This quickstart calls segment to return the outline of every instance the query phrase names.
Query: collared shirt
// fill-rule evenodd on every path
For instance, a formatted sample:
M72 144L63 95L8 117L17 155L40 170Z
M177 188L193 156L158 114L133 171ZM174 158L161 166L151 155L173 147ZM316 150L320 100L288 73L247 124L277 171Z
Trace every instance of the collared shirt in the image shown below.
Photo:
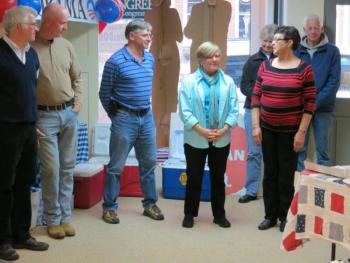
M26 45L23 49L19 48L17 44L10 39L10 38L5 35L3 38L4 40L10 47L14 52L21 62L24 64L26 63L26 52L30 49L30 45L28 44L26 44Z
M154 65L154 59L152 54L145 49L141 61L139 61L131 54L126 46L123 47L112 55L105 64L99 93L101 102L104 108L109 115L111 112L111 102L112 100L117 102L123 106L132 109L145 109L150 107L150 100L152 92L153 69Z
M68 102L74 98L74 104L81 105L82 88L81 68L72 44L62 37L55 38L52 40L46 40L37 35L35 41L31 43L32 47L37 51L40 62L40 71L38 81L37 97L39 105L45 105L52 106Z

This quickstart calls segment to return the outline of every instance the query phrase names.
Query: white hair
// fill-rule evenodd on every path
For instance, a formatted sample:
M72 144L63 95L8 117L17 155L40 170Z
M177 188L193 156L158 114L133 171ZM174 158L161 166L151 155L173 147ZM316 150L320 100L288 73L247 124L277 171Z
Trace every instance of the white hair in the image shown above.
M274 35L274 33L278 26L274 24L269 24L265 25L260 31L260 35L259 36L261 40L272 39Z
M3 25L5 30L7 34L18 24L24 23L28 22L30 15L31 15L35 17L37 16L37 12L32 8L27 6L14 6L5 12L3 19Z
M314 14L309 14L311 15L307 15L304 19L304 27L306 27L307 22L310 20L315 20L319 21L320 25L323 26L323 22L321 18L318 15Z

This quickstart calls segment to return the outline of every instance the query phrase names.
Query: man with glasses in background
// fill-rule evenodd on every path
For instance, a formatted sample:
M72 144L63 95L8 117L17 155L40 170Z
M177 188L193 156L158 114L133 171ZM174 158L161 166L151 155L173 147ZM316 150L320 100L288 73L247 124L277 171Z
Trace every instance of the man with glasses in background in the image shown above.
M296 53L298 57L311 65L314 73L315 83L317 89L316 102L316 110L313 115L310 126L312 126L315 141L316 151L317 163L322 165L329 166L332 164L329 153L329 140L331 127L333 119L333 113L335 108L336 96L340 83L341 65L340 60L341 58L339 49L333 44L329 43L320 19L317 15L310 15L304 18L304 30L305 34ZM307 156L307 150L310 132L310 128L306 131L305 143L303 149L299 152L298 163L298 170L301 171L304 169L304 162Z
M17 6L10 9L5 13L3 23L6 34L0 41L0 163L0 260L16 260L20 257L14 249L47 250L50 245L38 241L30 235L31 215L31 200L30 185L35 182L36 174L37 144L37 137L35 124L37 120L37 112L36 89L39 62L37 54L34 49L30 47L29 42L35 39L36 22L35 18L37 14L34 10L28 7Z
M141 186L144 198L142 202L144 210L143 215L147 216L155 220L163 220L164 216L156 204L158 198L155 183L156 151L156 137L152 111L150 107L150 102L152 91L153 70L154 66L154 59L151 53L147 51L151 41L151 24L140 20L133 20L127 24L125 31L125 36L128 41L126 45L111 56L105 65L103 73L99 95L102 104L108 115L111 120L110 157L105 181L104 192L103 213L102 218L106 223L115 224L119 223L117 212L118 205L116 201L120 191L120 178L130 150L134 147L137 159L139 163L140 179Z

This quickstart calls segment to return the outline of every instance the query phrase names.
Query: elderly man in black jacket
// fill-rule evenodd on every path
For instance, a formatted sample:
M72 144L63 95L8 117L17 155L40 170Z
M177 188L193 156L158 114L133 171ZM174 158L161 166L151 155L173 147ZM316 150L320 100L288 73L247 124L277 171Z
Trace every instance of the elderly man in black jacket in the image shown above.
M38 56L34 49L30 47L29 42L35 40L36 24L36 12L29 7L17 6L7 11L4 16L3 23L6 33L4 37L0 39L0 157L0 260L16 260L20 257L14 249L47 250L50 245L38 241L30 235L29 230L31 222L31 198L29 186L35 181L36 174L37 144L36 126L37 116L36 87L39 65Z

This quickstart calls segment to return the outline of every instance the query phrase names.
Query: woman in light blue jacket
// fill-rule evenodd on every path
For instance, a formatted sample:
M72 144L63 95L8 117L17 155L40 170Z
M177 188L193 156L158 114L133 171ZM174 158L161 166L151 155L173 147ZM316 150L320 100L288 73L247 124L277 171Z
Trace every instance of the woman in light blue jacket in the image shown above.
M211 193L211 202L214 219L214 223L222 227L230 227L230 223L226 218L224 206L225 200L225 189L224 176L226 169L226 164L230 149L231 129L236 126L238 115L238 104L236 92L236 87L233 80L220 69L220 64L221 50L216 44L209 42L205 42L197 48L196 54L200 67L195 72L184 79L181 84L179 95L179 104L180 116L184 124L184 147L187 166L186 171L188 177L187 181L184 212L185 216L182 225L187 228L193 227L194 222L193 218L197 216L199 207L202 181L207 156L208 158L208 164L210 171Z

